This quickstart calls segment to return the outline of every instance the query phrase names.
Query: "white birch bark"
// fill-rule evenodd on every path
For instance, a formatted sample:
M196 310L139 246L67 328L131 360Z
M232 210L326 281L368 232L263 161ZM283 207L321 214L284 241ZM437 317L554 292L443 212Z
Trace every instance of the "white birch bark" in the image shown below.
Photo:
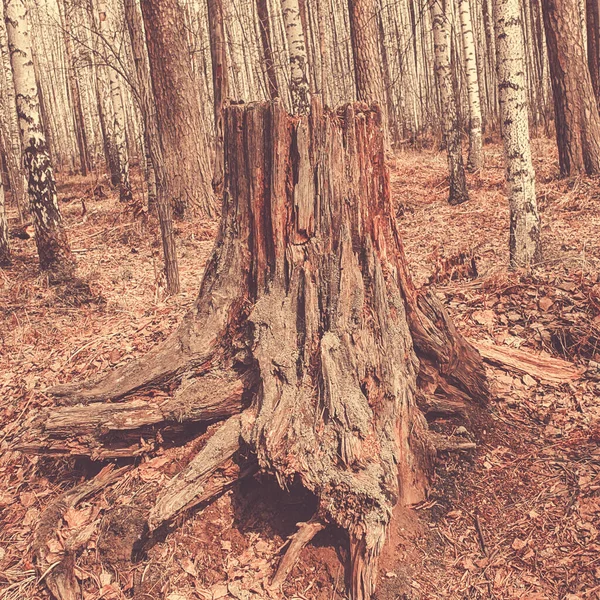
M482 119L480 101L480 95L477 60L473 31L470 2L469 0L459 0L459 17L461 29L464 54L465 71L467 86L470 124L469 129L469 152L468 167L473 170L477 170L483 166L482 132Z
M281 0L281 5L288 46L290 69L290 91L292 103L292 110L294 114L301 114L307 112L310 106L307 53L298 0Z
M497 60L497 74L506 170L506 179L509 197L510 213L510 266L529 268L541 259L540 220L537 208L535 188L535 174L532 163L529 136L529 127L526 88L522 23L519 0L495 0L494 5L494 12Z
M58 205L55 178L40 117L40 106L32 57L30 28L27 11L24 0L5 0L5 18L17 104L17 111L22 139L25 166L28 178L28 188L35 232L35 237L41 268L60 272L71 273L72 260Z
M460 134L458 126L456 103L453 86L450 58L449 31L449 24L442 4L443 0L432 0L430 5L434 40L434 50L435 70L441 104L443 132L446 144L450 178L449 203L454 205L467 201L468 197L462 154Z
M4 144L12 196L17 206L20 220L23 221L24 215L29 209L29 201L26 189L26 181L21 158L22 150L16 105L16 101L12 70L4 17L4 8L0 2L0 9L2 10L0 28L0 51L2 63L0 78L1 85L0 94L0 130Z

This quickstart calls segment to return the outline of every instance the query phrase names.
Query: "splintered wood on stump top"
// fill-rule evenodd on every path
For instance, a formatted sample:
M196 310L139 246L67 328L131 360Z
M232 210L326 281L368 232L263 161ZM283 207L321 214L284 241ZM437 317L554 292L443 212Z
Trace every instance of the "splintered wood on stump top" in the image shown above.
M156 428L177 421L212 421L229 417L184 471L165 485L148 516L148 531L155 531L205 495L207 479L244 443L254 456L241 472L250 474L256 466L276 476L282 487L298 481L320 500L315 522L332 522L349 531L352 599L369 599L375 587L378 560L395 503L411 504L423 499L434 452L425 420L416 405L415 394L443 392L481 401L487 396L485 374L479 354L457 333L436 296L417 292L411 281L392 209L380 111L361 103L326 112L315 99L307 116L289 116L278 102L228 107L224 113L225 169L221 227L194 306L178 329L159 347L93 383L75 383L49 390L66 404L84 402L85 406L59 408L42 420L43 434L36 434L37 448L55 453L76 453L88 444L92 456L135 455L143 451L130 443L144 426ZM171 398L126 399L118 412L102 400L118 400L156 388L167 389ZM129 446L110 447L118 431Z

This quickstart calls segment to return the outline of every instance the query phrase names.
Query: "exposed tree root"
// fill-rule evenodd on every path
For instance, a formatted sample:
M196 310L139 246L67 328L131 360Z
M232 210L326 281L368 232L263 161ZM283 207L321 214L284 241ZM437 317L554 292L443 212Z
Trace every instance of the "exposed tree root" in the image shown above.
M236 474L221 478L220 482L207 485L207 480L239 450L242 425L242 414L230 418L218 429L183 471L173 478L161 492L148 518L149 531L154 531L174 518L184 510L196 504L206 501L222 492L238 480L242 474L238 470ZM244 477L251 471L257 470L251 465L244 470Z
M469 401L484 402L487 396L486 374L478 354L455 329L438 299L431 293L417 293L411 281L392 210L379 111L362 105L350 105L328 114L315 102L309 117L290 117L278 103L229 107L225 114L225 186L221 228L195 305L177 330L161 347L92 384L71 384L50 390L66 405L46 415L36 442L39 451L85 452L100 458L137 454L149 450L133 440L143 432L172 424L227 419L184 470L164 487L148 517L148 532L156 531L194 504L206 502L258 468L275 476L283 488L298 481L318 498L320 523L307 524L294 537L274 581L282 582L301 549L324 523L331 522L349 532L351 564L350 596L355 600L367 600L375 590L378 562L395 503L412 504L424 498L435 452L425 419L416 402L418 385L424 397L448 396L449 405L466 412ZM233 463L242 445L253 455L246 464ZM160 402L150 396L156 388L168 396Z
M285 581L298 560L302 549L314 538L316 534L323 530L326 524L316 517L305 523L298 523L298 530L289 539L289 544L284 555L272 580L271 584L273 588L279 588Z
M64 543L64 553L60 554L52 552L49 542L55 537L61 521L68 509L74 507L80 502L118 480L129 468L114 469L112 465L108 465L93 479L83 483L68 491L47 507L40 519L34 536L33 549L34 557L37 569L53 596L60 600L78 600L81 596L80 589L74 573L74 561L76 551L80 549L77 535Z

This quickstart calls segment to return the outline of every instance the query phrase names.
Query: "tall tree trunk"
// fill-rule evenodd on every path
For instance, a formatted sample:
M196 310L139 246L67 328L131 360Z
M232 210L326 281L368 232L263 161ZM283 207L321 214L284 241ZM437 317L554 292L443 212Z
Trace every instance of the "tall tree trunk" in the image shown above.
M321 56L320 91L325 105L330 106L332 99L332 67L330 58L331 44L331 40L329 34L329 18L326 9L326 0L315 0L316 4L318 31L318 35L319 51Z
M135 64L140 107L144 124L146 143L155 181L156 199L162 242L167 290L170 294L177 294L180 290L179 272L175 240L172 221L172 209L168 194L168 183L158 127L156 109L150 83L150 71L147 50L143 36L143 25L138 0L124 0L125 19L128 27Z
M70 9L65 0L59 0L58 5L59 12L62 23L64 46L66 57L67 78L69 86L70 98L73 110L73 125L79 156L80 170L82 175L86 176L90 168L90 162L88 152L88 146L86 136L80 90L78 78L75 68L75 61L72 38L73 32L70 15Z
M462 154L462 145L457 115L456 100L453 85L452 70L450 60L449 31L449 23L442 3L446 0L430 0L430 6L434 39L435 70L441 104L443 132L446 146L449 169L449 204L455 205L468 201L468 194Z
M224 166L223 129L223 108L229 94L229 83L225 36L224 29L222 0L207 0L208 8L209 30L211 51L213 82L215 136L215 154L212 185L217 199L222 196L223 188Z
M600 9L599 0L586 0L587 47L588 65L592 83L597 102L600 103Z
M177 215L183 216L187 210L198 211L205 216L212 217L216 215L214 198L210 183L209 152L202 142L204 127L198 96L194 84L195 79L188 48L184 15L178 0L142 0L141 4L146 36L151 75L168 185L168 191Z
M276 476L282 487L298 481L319 499L315 522L334 524L349 532L350 595L353 600L370 600L377 584L377 566L395 503L412 504L424 499L434 448L416 401L417 386L445 389L484 400L488 392L480 356L458 335L434 294L419 294L411 282L393 211L385 162L381 112L352 105L327 114L314 102L310 116L290 117L278 103L227 107L225 114L225 198L221 228L193 310L164 345L93 384L59 386L50 391L68 405L41 420L44 433L35 432L36 446L50 452L85 453L95 447L100 457L135 452L140 440L135 429L152 422L156 430L164 420L201 421L229 418L185 470L168 483L147 515L147 531L154 531L206 496L204 484L215 470L234 456L243 442L254 454L240 471L258 467ZM157 406L150 393L145 400L109 401L156 386L177 391ZM120 448L111 448L110 436L102 437L117 423L127 423L118 434Z
M280 96L276 73L272 47L272 39L271 26L267 0L256 0L257 17L258 17L261 44L263 53L264 67L266 75L268 96L271 101Z
M386 114L386 107L382 68L381 69L382 60L379 50L379 38L376 0L348 0L349 17L356 86L356 94L359 101L370 103L375 102L381 107L383 114Z
M17 103L17 110L21 132L25 166L28 179L28 188L35 232L35 239L41 268L54 272L59 277L69 277L72 273L73 263L67 238L59 209L54 174L40 117L40 105L32 58L30 28L27 11L24 0L5 0L5 17L8 40L11 51L11 60Z
M469 150L468 167L473 170L477 170L483 166L482 132L482 121L480 101L480 93L476 52L473 31L470 0L459 0L459 15L462 35L469 110Z
M110 97L112 102L113 114L112 133L115 141L116 157L118 161L119 181L119 190L121 202L130 202L132 199L132 194L129 170L129 158L126 135L126 119L121 89L117 71L109 66L108 69L108 75L110 87ZM105 0L99 0L98 6L99 26L100 33L107 39L111 39L111 35L107 9L107 5Z
M498 87L506 170L506 180L509 194L510 216L510 263L512 267L529 268L542 259L541 239L541 226L537 206L535 188L535 173L533 168L530 147L522 20L519 0L497 0L494 4L494 13L496 37Z
M290 70L290 88L292 111L296 114L303 114L307 112L310 106L310 93L308 77L308 63L305 38L301 20L298 0L281 0L281 4L288 47Z
M8 224L5 206L5 200L4 185L0 176L0 266L7 265L10 261L10 250L8 234Z
M554 100L556 132L559 155L560 171L563 176L575 175L579 173L595 174L600 173L600 118L589 69L587 63L580 17L578 0L543 0L542 6Z
M2 73L0 77L0 128L4 145L11 192L19 213L19 218L22 223L25 214L29 212L29 200L26 187L26 181L22 163L22 146L16 104L16 99L9 48L7 38L3 4L0 2L1 17L0 21L0 49L2 64Z

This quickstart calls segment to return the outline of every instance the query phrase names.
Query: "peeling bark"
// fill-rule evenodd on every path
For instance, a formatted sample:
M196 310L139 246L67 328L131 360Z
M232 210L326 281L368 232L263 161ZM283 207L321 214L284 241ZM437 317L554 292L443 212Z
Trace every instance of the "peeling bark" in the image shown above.
M164 345L137 362L121 368L94 384L73 384L50 391L69 404L92 401L92 405L56 408L35 440L47 449L62 435L61 445L85 446L84 429L91 438L91 446L101 442L102 426L124 434L142 421L160 427L178 402L187 408L177 413L185 421L225 416L229 404L232 416L216 431L190 465L164 489L149 517L150 530L156 529L190 506L256 468L274 475L283 487L298 481L319 499L318 519L347 529L351 543L352 599L367 600L375 588L378 561L395 503L412 504L424 498L435 449L416 401L417 385L461 391L465 398L484 402L488 392L481 357L456 331L436 297L419 293L411 282L392 207L388 173L385 167L380 109L351 104L328 113L314 100L309 115L290 117L278 103L227 106L224 116L225 146L225 181L221 228L194 307ZM244 446L253 458L236 472L207 483ZM125 398L158 387L170 396L165 402ZM110 399L118 404L95 404Z

